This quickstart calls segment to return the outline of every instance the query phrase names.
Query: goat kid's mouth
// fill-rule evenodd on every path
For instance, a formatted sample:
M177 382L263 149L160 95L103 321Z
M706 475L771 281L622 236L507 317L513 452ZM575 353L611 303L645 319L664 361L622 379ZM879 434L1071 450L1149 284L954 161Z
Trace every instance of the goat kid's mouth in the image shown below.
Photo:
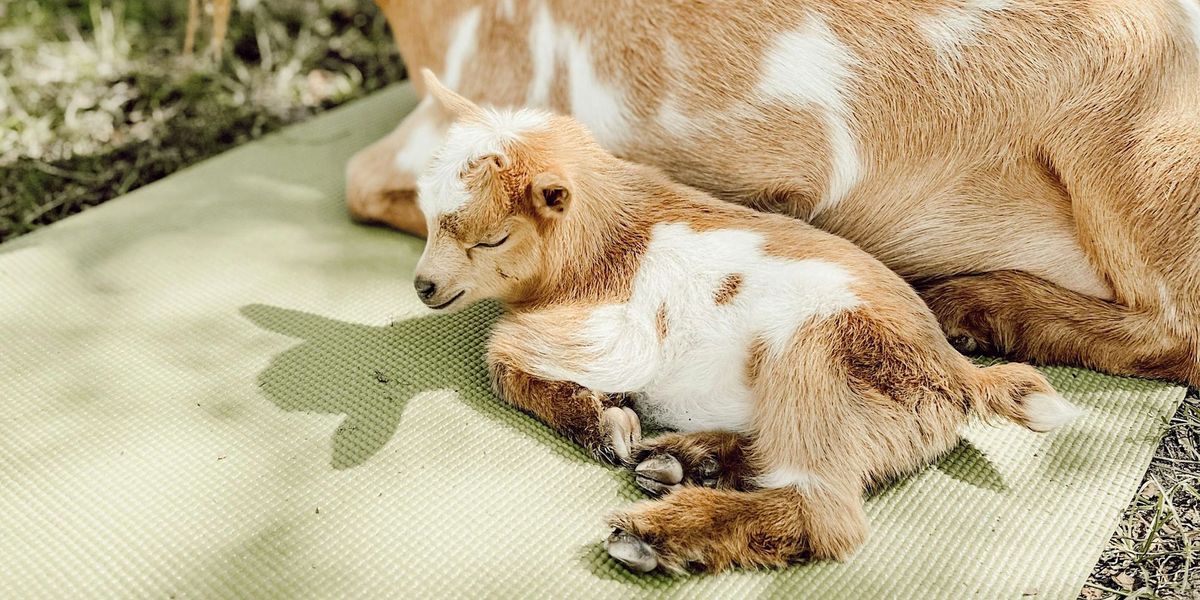
M446 301L436 305L426 302L426 305L433 310L442 310L447 308L456 302L466 294L466 289L459 291Z

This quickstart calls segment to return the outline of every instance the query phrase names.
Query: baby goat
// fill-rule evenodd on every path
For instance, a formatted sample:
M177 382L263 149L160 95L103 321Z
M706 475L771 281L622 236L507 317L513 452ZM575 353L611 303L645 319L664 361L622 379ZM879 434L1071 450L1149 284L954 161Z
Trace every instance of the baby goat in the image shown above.
M439 311L460 308L482 298L499 298L509 308L490 339L487 359L496 390L503 397L609 461L635 465L636 481L648 492L665 496L611 516L608 554L637 571L782 565L800 558L844 558L862 544L868 532L861 499L866 488L918 468L958 443L958 428L973 414L1010 419L1040 433L1065 424L1078 414L1034 368L1018 363L978 369L949 345L933 315L902 279L853 244L788 217L753 212L672 181L657 170L617 159L599 146L574 119L533 110L503 111L479 108L424 72L430 92L456 120L441 151L417 184L429 234L414 284L423 302ZM677 432L644 441L636 410Z

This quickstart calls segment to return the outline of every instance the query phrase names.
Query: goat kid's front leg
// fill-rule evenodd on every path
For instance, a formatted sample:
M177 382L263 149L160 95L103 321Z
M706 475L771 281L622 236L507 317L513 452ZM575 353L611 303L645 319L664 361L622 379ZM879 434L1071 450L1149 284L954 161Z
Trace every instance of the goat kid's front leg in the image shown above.
M617 465L629 463L634 449L641 439L640 417L629 407L626 396L599 393L571 382L545 380L530 374L504 361L491 357L490 364L493 386L501 398L537 418L585 448L600 460Z

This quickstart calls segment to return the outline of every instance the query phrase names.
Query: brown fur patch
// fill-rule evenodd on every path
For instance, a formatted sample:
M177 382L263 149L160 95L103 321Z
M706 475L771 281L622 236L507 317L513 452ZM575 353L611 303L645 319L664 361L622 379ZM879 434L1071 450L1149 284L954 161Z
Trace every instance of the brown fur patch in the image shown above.
M834 316L824 329L829 332L831 357L842 365L851 384L863 390L875 390L897 401L915 402L929 395L963 398L966 392L961 385L954 384L957 374L947 373L939 360L926 349L915 346L909 337L894 329L890 330L877 314L871 314L865 309L858 309Z
M1150 373L1165 378L1185 381L1194 387L1200 387L1200 355L1185 342L1182 341L1158 353L1141 357L1133 363L1131 370L1136 373Z
M766 342L760 338L756 338L751 344L750 350L745 367L745 376L749 385L753 386L759 379L766 356L767 351Z
M739 292L744 279L743 275L735 273L725 276L717 288L714 297L715 304L722 305L727 304L733 300Z
M665 303L660 305L660 306L656 314L656 328L659 342L664 341L668 334L668 323L667 308Z
M438 227L444 232L452 237L458 238L462 233L463 227L463 223L460 215L456 213L441 214L438 221Z

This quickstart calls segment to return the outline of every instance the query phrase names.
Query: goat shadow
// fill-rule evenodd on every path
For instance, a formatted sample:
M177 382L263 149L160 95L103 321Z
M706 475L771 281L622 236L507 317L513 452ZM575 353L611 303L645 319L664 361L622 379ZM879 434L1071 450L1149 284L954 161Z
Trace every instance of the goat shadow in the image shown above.
M540 422L499 400L490 389L484 357L486 339L501 310L497 304L485 301L454 314L416 318L379 326L350 323L296 310L260 304L246 305L239 310L243 316L260 328L301 340L301 343L277 355L256 379L263 394L283 410L322 414L346 415L333 435L331 465L338 470L361 465L381 450L397 431L408 401L414 396L428 390L454 389L468 406L552 447L558 454L573 460L590 463L594 461L587 453ZM937 462L937 469L965 483L997 492L1007 489L1002 476L979 449L965 441Z
M480 303L458 313L411 319L380 326L351 323L296 310L258 304L243 306L239 312L258 327L301 340L299 344L275 356L256 379L263 395L283 410L345 416L332 438L331 466L338 470L359 466L377 454L396 433L409 399L427 390L453 389L468 406L543 442L568 459L591 462L590 456L543 424L499 400L490 389L484 357L486 337L501 311L495 303Z

